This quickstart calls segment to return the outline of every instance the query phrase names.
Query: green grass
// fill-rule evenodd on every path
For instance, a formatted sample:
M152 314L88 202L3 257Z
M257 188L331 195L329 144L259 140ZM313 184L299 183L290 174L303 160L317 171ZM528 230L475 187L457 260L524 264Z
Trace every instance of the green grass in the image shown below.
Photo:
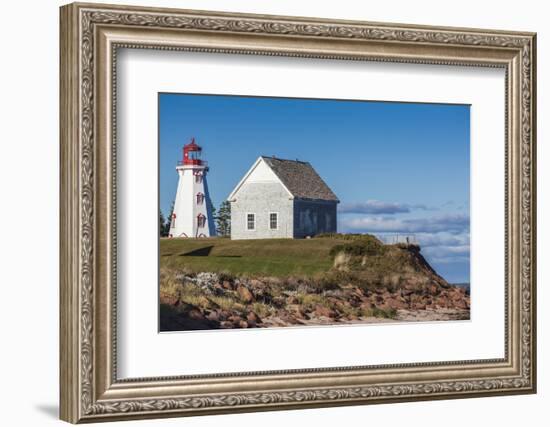
M333 246L346 243L342 238L284 239L235 240L219 238L207 238L203 239L160 239L160 262L161 266L169 269L186 270L197 272L205 271L214 272L227 272L237 275L257 275L283 277L292 276L309 276L316 273L327 271L333 266L333 257L330 253Z

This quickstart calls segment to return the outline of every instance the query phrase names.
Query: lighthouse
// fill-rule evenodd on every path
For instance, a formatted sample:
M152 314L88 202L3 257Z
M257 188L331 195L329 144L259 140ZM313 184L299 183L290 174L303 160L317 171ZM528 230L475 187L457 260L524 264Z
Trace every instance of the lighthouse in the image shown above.
M206 177L209 169L206 161L201 159L202 147L195 142L195 138L192 138L191 142L183 146L183 160L178 162L176 169L179 179L170 226L169 236L194 238L215 236L216 232L212 215L213 207L209 195Z

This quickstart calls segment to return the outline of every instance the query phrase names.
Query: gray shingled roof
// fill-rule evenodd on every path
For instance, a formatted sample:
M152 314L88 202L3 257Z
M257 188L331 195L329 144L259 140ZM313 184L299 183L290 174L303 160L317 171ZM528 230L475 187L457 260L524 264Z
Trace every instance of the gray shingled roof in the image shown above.
M262 159L266 162L287 188L296 198L332 201L340 202L337 197L314 169L309 162L305 162L296 160L288 160L272 157L262 156Z

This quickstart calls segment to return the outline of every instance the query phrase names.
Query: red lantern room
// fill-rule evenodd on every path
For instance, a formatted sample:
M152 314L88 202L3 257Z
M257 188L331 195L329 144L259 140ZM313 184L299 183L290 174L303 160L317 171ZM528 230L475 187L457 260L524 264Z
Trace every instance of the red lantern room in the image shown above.
M183 165L203 165L206 163L200 159L201 155L202 149L195 141L194 136L189 144L184 145L183 150Z

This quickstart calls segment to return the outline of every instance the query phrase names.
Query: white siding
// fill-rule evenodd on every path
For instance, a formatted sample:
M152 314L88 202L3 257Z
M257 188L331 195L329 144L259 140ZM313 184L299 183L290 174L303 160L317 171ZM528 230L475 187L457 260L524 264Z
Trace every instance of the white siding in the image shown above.
M206 173L202 181L197 182L193 172L196 171L204 171L204 166L193 166L187 165L177 167L179 178L178 186L174 206L174 213L176 214L175 227L173 223L169 232L173 237L195 237L202 235L207 237L215 235L215 231L213 219L211 216L212 211L212 207L206 182ZM197 227L197 217L200 213L206 217L206 223L204 227ZM206 196L202 204L197 203L197 193L202 193Z
M286 238L293 238L293 202L290 198L287 191L280 182L270 182L266 181L260 182L250 182L247 180L238 191L231 203L231 239L237 239ZM278 213L278 229L270 229L269 224L269 215L274 212ZM247 214L255 213L255 230L247 230Z
M279 179L273 171L262 159L250 173L246 180L246 183L255 183L270 182L274 183L276 182L280 182Z

